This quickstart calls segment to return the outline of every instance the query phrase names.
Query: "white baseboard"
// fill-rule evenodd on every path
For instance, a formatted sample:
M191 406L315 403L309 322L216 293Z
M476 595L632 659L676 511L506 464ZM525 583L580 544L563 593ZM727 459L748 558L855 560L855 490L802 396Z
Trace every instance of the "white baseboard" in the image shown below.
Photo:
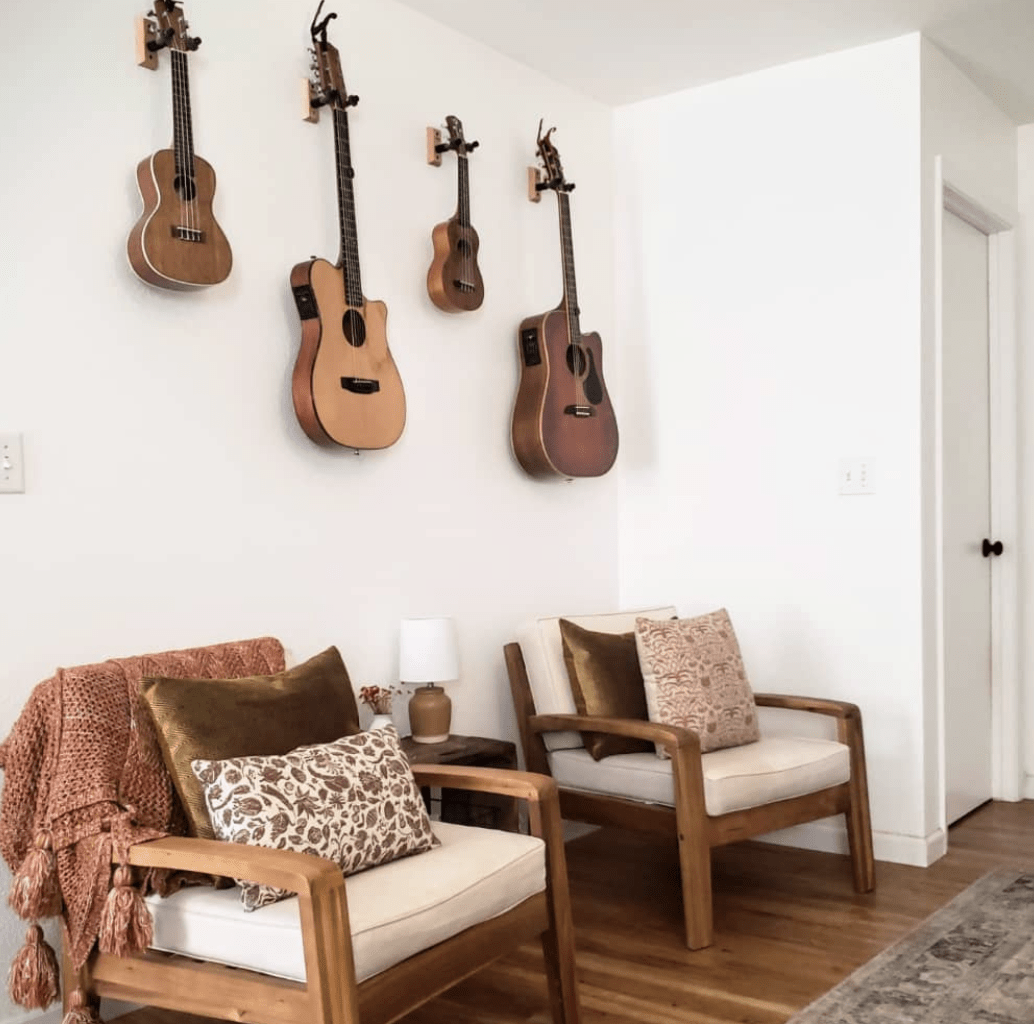
M939 829L925 837L912 836L873 830L874 855L876 860L925 867L935 862L947 852L947 836ZM823 819L756 837L760 841L830 853L848 854L848 845L845 825L835 819Z
M61 1024L64 1015L60 1005L56 1005L43 1012L36 1012L5 1018L3 1024ZM131 1003L110 999L102 999L100 1017L105 1024L123 1015L141 1008L140 1004Z
M1023 779L1022 790L1022 798L1030 800L1034 798L1034 775L1026 774Z

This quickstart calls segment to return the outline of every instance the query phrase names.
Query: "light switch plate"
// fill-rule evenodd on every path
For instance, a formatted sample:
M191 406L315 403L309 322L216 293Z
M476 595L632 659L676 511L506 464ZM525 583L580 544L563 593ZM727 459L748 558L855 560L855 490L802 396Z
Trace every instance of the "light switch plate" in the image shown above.
M24 493L24 463L22 435L14 433L0 433L0 493Z
M852 458L842 458L839 463L838 488L840 495L858 495L873 494L875 490L874 469L874 459L870 457L854 457Z

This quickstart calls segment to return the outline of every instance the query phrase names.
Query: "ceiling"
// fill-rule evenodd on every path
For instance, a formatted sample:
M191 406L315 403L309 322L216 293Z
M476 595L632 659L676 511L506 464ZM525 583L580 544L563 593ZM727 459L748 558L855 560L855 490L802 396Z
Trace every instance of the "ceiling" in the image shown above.
M400 0L406 5L607 104L619 105L802 59L922 30L1018 123L1034 122L1034 0Z

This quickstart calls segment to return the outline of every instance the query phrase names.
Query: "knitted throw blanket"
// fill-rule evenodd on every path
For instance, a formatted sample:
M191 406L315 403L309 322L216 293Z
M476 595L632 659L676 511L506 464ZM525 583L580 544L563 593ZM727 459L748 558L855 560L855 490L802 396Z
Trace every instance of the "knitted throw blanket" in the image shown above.
M154 726L138 695L142 677L231 678L280 672L284 667L284 650L278 639L261 638L193 649L121 659L58 671L54 677L37 685L0 751L0 767L4 772L0 819L0 853L15 876L9 903L28 920L60 913L65 921L68 953L75 968L82 967L101 931L105 914L123 930L133 926L133 915L145 915L148 943L151 920L127 868L119 868L113 881L112 860L126 861L129 846L169 834L185 834L185 819L154 734ZM26 1006L46 1006L56 995L56 965L38 927L33 927L12 969L11 995ZM139 880L143 889L163 889L168 872L151 872ZM130 952L140 945L115 938L110 952ZM38 982L36 971L53 972L54 984ZM133 896L137 903L118 906L120 896ZM34 979L19 987L18 970Z

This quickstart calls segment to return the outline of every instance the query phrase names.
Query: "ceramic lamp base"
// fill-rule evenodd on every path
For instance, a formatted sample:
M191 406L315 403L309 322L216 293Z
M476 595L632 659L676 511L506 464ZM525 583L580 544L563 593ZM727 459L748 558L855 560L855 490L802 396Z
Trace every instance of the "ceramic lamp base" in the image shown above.
M431 685L421 687L415 691L409 702L408 707L412 737L415 742L426 743L440 743L448 739L451 721L451 701L442 687Z

